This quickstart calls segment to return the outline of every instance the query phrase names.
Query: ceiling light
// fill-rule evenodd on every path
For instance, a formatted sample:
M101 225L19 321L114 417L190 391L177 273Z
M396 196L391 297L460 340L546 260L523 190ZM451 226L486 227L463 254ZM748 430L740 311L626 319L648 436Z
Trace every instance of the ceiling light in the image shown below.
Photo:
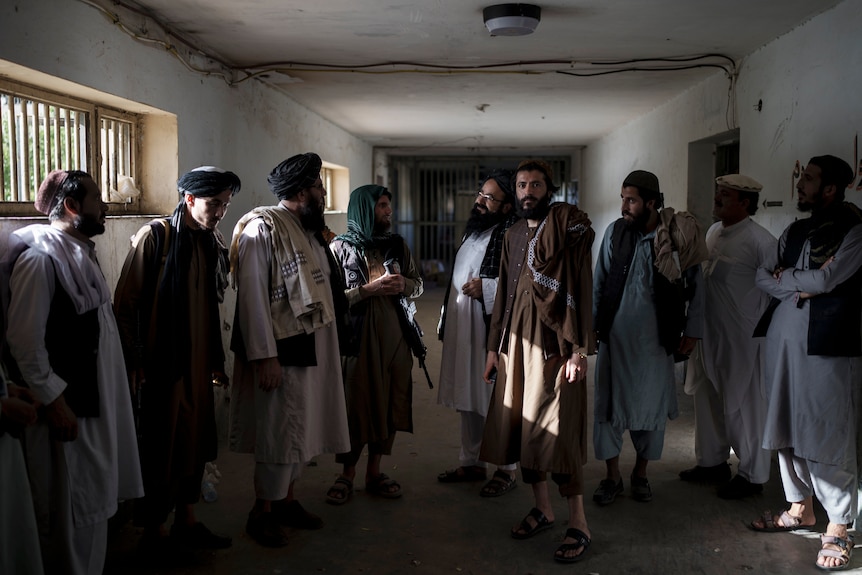
M485 25L492 36L519 36L531 34L537 28L541 15L541 8L535 5L510 3L494 5L484 8L483 13Z

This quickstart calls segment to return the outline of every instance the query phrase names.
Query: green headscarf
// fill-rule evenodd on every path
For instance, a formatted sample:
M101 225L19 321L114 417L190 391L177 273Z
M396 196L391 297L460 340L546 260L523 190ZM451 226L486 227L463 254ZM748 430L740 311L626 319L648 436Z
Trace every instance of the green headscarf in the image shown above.
M377 185L365 185L357 188L351 192L347 213L347 232L336 238L352 245L363 251L374 246L375 242L374 232L375 224L375 207L381 196L385 195L391 200L392 196L387 188Z

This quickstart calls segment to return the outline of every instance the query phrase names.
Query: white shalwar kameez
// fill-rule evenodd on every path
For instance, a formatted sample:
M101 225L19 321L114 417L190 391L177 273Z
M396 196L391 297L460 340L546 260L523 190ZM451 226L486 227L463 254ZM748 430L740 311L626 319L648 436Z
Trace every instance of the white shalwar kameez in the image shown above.
M857 514L857 473L856 428L862 372L862 358L808 355L808 340L810 301L802 300L801 307L797 305L799 291L815 295L828 293L852 276L862 265L862 225L857 225L848 232L834 256L834 260L825 270L809 269L810 243L806 240L794 269L787 269L777 281L768 267L757 270L757 286L782 301L775 311L767 334L765 359L768 408L763 447L778 450L782 481L787 501L798 502L815 494L833 524L851 524ZM779 240L779 253L785 252L787 230Z
M770 452L761 447L766 413L766 394L762 384L762 338L752 338L754 328L768 305L769 296L755 285L755 274L759 267L773 269L777 259L777 241L769 232L749 218L729 226L716 221L705 236L710 258L702 265L705 288L705 331L692 362L702 361L702 365L690 365L687 373L686 392L694 395L696 420L695 443L698 466L711 467L726 462L731 446L739 459L738 475L753 483L761 484L768 481L770 470Z
M98 305L99 337L97 360L99 417L78 417L78 436L74 441L61 442L50 439L48 425L42 421L26 429L24 445L42 547L43 562L47 573L101 574L106 554L108 519L117 511L118 501L142 497L143 492L132 408L122 349L107 286L96 258L94 246L49 226L36 225L15 232L29 245L39 244L24 251L17 259L10 279L11 297L8 314L8 341L24 380L41 403L47 404L55 400L68 385L50 367L44 335L55 287L55 272L83 275L107 295ZM55 259L42 249L48 245Z
M236 271L238 319L248 362L236 358L235 383L232 390L230 447L233 451L254 453L256 462L255 489L258 498L273 501L285 499L290 482L298 478L303 465L318 455L349 452L350 448L337 329L335 322L315 331L316 366L304 367L282 366L282 382L276 389L266 392L260 389L251 362L278 356L270 311L270 276L272 252L271 232L260 217L246 225L239 239L239 267ZM312 250L326 278L324 290L330 290L330 270L325 249L311 234L307 234Z
M456 255L448 298L438 394L438 404L458 410L461 415L461 452L459 458L461 466L486 466L478 460L485 420L494 386L486 384L482 378L485 365L487 331L484 314L493 310L497 287L497 278L482 278L482 302L462 293L462 285L479 276L481 267L490 239L497 227L495 226L478 234L473 234L462 243ZM515 469L512 464L501 469Z

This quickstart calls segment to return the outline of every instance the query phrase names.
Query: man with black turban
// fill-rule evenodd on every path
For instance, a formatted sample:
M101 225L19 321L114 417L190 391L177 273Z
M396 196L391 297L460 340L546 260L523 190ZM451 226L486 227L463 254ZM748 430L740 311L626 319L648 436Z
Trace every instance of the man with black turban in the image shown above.
M306 463L319 454L349 450L345 401L339 357L339 320L346 317L347 307L339 272L322 236L326 191L320 178L322 162L316 153L293 155L270 172L268 183L280 202L276 205L256 208L241 218L235 227L230 252L232 276L237 290L237 303L231 347L235 354L235 368L231 402L231 450L255 454L254 485L256 500L246 523L246 532L261 545L278 548L288 542L283 527L314 529L324 526L321 519L304 509L294 495L294 486Z
M216 226L224 216L233 196L240 191L241 182L234 173L207 165L184 174L177 182L180 199L171 217L152 220L134 236L115 291L114 306L123 345L131 391L138 397L140 445L145 497L136 517L145 527L143 546L150 547L168 543L165 523L172 508L176 509L170 542L193 548L217 549L231 546L231 538L215 535L195 518L194 505L199 499L205 463L217 458L217 432L215 423L213 386L226 384L219 306L227 284L227 247Z
M446 483L485 480L487 463L478 459L486 417L493 387L481 380L485 365L488 328L494 305L505 233L517 219L513 174L510 170L495 170L481 182L462 242L456 254L451 279L447 288L438 329L438 336L443 342L438 399L438 403L458 410L461 421L461 436L460 465L438 475L438 481ZM515 487L515 463L500 465L480 492L481 496L492 497L503 495Z
M327 493L327 501L334 504L345 504L353 490L357 463L366 443L369 451L365 480L366 491L387 498L401 497L401 485L380 471L381 455L390 455L397 430L412 432L412 355L399 324L400 296L415 298L423 292L423 282L415 262L402 237L389 233L392 213L391 194L385 187L365 184L351 192L348 210L348 232L334 239L330 246L343 272L350 309L353 340L342 351L350 437L350 451L337 456L336 461L343 464L343 472Z

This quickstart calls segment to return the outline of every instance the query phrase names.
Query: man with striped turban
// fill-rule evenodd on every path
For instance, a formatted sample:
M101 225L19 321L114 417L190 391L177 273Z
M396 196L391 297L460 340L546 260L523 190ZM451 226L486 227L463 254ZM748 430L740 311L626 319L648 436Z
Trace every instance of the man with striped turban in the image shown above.
M214 534L195 518L194 505L199 499L205 464L218 456L213 385L226 383L219 305L227 285L227 249L217 225L224 216L233 196L240 191L241 182L234 173L207 165L188 172L178 180L179 201L171 217L150 221L135 234L115 291L114 304L124 350L131 391L138 396L140 445L145 495L136 517L145 527L143 547L163 548L168 542L191 548L216 549L230 547L232 539ZM169 541L165 523L172 508L176 510Z

